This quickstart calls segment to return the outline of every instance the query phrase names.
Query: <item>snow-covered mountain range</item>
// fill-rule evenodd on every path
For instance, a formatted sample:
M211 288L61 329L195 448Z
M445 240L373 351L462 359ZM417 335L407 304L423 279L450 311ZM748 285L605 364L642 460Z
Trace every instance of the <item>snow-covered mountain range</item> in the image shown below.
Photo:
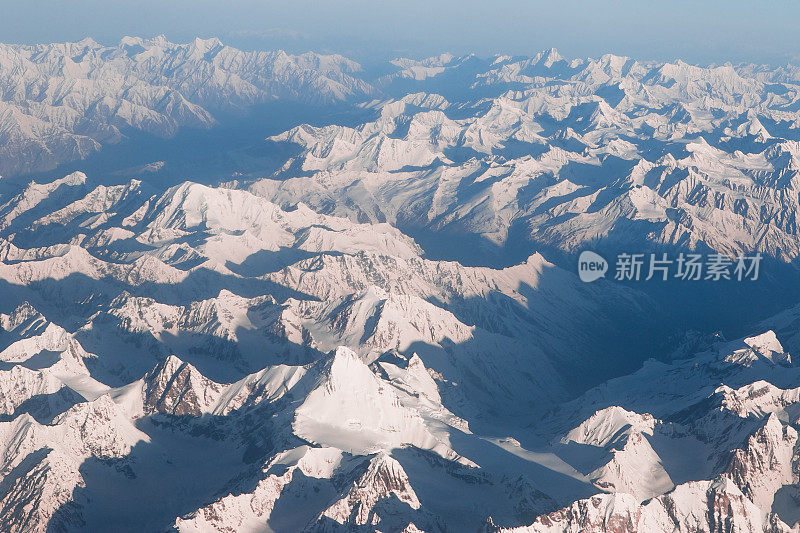
M295 56L281 52L244 52L224 45L217 39L198 39L188 44L174 44L161 37L146 39L125 37L117 46L103 46L88 38L79 42L32 46L0 45L0 175L48 170L62 163L85 158L105 145L118 142L130 133L143 132L162 137L174 135L180 127L209 128L215 124L214 112L242 110L255 104L279 100L324 104L373 93L373 87L352 75L361 69L358 64L340 56L309 53Z
M800 249L796 223L800 190L800 70L749 65L712 67L639 62L628 58L565 59L552 49L530 57L396 59L376 77L343 56L238 51L212 39L179 45L156 39L124 38L116 47L85 42L34 46L0 45L0 174L0 286L0 531L548 531L735 531L784 532L800 530L800 371L793 357L800 345L798 302L775 315L757 301L738 313L759 320L726 339L720 310L703 311L704 323L676 331L672 317L686 313L641 287L606 280L583 284L564 257L583 249L758 251L790 272ZM229 113L242 117L268 101L345 111L348 119L294 126L223 159L231 166L212 183L188 179L167 187L156 177L169 160L138 169L48 176L43 172L140 135L171 136L188 127L214 131ZM778 295L774 285L764 285L764 300Z
M514 236L570 252L601 239L608 246L647 242L693 248L702 245L727 254L762 250L785 261L794 260L797 250L798 172L800 168L800 87L796 72L757 73L732 67L700 68L685 64L644 64L624 57L604 56L598 60L568 60L551 51L523 60L499 57L473 80L471 88L476 93L492 89L500 95L469 100L458 94L453 102L440 94L421 92L367 104L379 113L375 121L356 126L297 127L272 139L301 145L304 151L288 162L278 179L258 181L250 189L282 203L304 202L312 207L365 220L388 221L411 232L423 229L471 233L501 246ZM445 57L442 67L407 66L399 75L437 77L466 68L467 62Z

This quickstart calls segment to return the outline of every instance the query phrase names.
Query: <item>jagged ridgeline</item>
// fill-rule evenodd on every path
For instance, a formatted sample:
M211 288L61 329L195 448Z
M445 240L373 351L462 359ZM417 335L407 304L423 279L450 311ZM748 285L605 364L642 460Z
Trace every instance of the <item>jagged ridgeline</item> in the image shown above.
M800 184L800 69L651 63L609 55L596 59L565 59L552 49L530 57L397 59L371 70L341 56L239 51L213 39L175 45L161 37L101 45L93 41L33 46L0 45L0 458L0 530L7 531L445 531L788 531L800 519L796 429L800 415L800 374L792 356L800 346L796 222ZM751 285L581 283L572 255L587 247L598 251L763 253L762 281Z

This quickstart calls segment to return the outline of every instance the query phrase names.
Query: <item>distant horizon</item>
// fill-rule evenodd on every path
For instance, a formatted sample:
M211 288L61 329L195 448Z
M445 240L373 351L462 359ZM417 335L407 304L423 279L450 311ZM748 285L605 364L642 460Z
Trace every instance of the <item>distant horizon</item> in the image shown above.
M144 0L135 4L118 0L102 2L95 0L67 4L53 0L29 3L0 0L5 15L0 22L0 42L19 44L78 41L88 35L101 44L115 44L125 35L149 37L164 34L171 42L185 42L196 36L208 38L213 36L234 47L249 50L281 49L294 53L305 51L336 53L370 64L396 56L416 58L433 56L445 51L461 57L471 52L482 58L502 54L530 56L543 49L555 48L568 57L598 57L607 53L648 61L666 62L679 60L698 65L750 63L776 65L800 62L800 32L796 31L796 20L800 19L800 3L781 0L762 6L743 1L694 3L687 0L664 3L618 0L600 5L582 0L572 0L556 4L502 0L489 5L483 2L442 0L431 5L415 0L400 5L362 0L331 2L301 0L288 5L271 0L238 0L222 4L205 0L176 0L166 3Z
M419 61L444 55L450 55L456 58L472 56L485 60L505 56L520 58L533 57L540 53L554 50L565 59L599 59L607 55L623 57L644 63L672 63L681 62L705 68L711 68L729 65L759 65L778 67L789 65L800 66L800 54L787 59L783 62L764 62L743 60L739 61L729 60L705 62L699 61L692 61L687 58L678 56L664 59L643 58L633 55L607 51L600 54L578 55L565 54L558 46L547 46L524 53L514 53L499 51L483 54L475 51L459 53L445 49L424 54L404 53L399 51L381 56L370 55L366 56L350 55L342 51L322 48L298 48L275 46L270 47L241 44L235 38L217 35L200 35L184 38L173 38L164 33L152 34L125 34L114 40L102 39L89 35L76 39L54 41L20 42L0 41L1 44L16 46L31 46L72 43L78 43L85 40L91 40L102 46L113 47L118 45L126 38L140 38L146 40L151 40L162 37L172 44L183 45L189 44L196 39L206 40L217 39L224 45L244 51L283 51L289 54L298 55L305 53L315 53L323 55L338 55L361 62L366 65L383 63L395 59L405 58Z

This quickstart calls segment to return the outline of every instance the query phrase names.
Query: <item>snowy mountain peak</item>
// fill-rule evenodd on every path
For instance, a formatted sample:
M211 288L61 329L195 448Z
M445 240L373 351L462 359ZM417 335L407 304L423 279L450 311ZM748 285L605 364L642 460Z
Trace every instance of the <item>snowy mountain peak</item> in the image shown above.
M403 514L402 507L407 506L414 510L419 509L421 504L409 481L408 477L401 465L387 454L379 453L367 462L365 471L352 485L345 496L326 509L319 517L318 522L328 519L342 525L357 526L372 526L376 528L384 528L389 525L384 522L401 519Z
M190 364L185 363L175 356L170 355L143 379L144 391L144 406L145 412L159 412L176 415L191 415L198 416L205 412L209 412L216 403L222 391L219 385L206 378Z

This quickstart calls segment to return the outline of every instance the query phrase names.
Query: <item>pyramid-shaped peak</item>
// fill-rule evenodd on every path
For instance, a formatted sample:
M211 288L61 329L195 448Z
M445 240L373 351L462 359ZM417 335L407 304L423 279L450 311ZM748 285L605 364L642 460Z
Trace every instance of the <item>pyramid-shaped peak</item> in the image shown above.
M338 363L345 364L349 365L354 363L366 367L357 354L351 349L345 346L339 346L334 350L333 360L334 364Z
M538 53L535 58L537 63L541 63L548 67L555 63L564 59L555 47L546 49Z
M8 315L0 315L0 327L8 331L14 329L24 323L33 320L40 319L44 320L44 316L27 301L25 301L17 307Z
M151 371L150 375L158 375L165 374L170 376L180 371L184 364L190 372L196 370L191 364L186 363L174 354L170 354Z
M204 413L212 411L224 390L224 386L217 383L205 377L192 365L183 361L174 355L170 355L144 377L143 405L145 412L160 412L177 415L189 415L198 416Z
M420 503L410 483L408 476L400 463L383 450L370 460L367 470L357 483L358 487L370 487L376 492L384 495L395 494L400 500L405 502L415 509L419 509Z

